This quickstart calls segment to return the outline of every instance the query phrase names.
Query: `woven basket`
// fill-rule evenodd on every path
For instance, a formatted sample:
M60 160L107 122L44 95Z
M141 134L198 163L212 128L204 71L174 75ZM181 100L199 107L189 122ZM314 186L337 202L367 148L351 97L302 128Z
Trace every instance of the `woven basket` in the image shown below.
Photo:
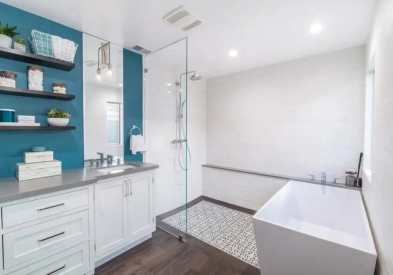
M60 37L52 35L52 45L55 57L55 58L74 63L74 60L78 46L77 44L72 41L65 39L63 39Z
M52 38L50 34L44 33L33 29L28 39L32 52L35 54L43 56L55 58L52 45Z
M47 34L33 29L29 38L29 42L33 53L39 55L50 57L62 60L73 63L77 51L78 45L72 41L62 38L58 36Z

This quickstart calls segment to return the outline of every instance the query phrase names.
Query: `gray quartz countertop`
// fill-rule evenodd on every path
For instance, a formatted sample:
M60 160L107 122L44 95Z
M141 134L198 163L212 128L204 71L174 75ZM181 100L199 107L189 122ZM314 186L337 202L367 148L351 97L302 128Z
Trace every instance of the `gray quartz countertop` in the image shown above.
M100 180L113 178L121 176L133 174L155 169L156 169L160 166L154 164L143 162L126 162L136 168L122 170L121 172L109 174L98 173L97 169L88 167L86 168L67 170L62 171L62 175L24 181L19 181L15 178L10 178L0 179L0 203L12 201L45 194L83 186L93 184Z

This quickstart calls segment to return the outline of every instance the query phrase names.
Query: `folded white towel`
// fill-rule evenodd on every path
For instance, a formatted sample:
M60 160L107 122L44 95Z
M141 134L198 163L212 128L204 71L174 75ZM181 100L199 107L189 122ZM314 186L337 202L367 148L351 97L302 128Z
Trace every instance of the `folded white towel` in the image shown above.
M132 154L136 155L138 151L139 152L142 153L146 152L146 147L144 139L145 138L141 135L131 135L130 142L130 149L132 152Z

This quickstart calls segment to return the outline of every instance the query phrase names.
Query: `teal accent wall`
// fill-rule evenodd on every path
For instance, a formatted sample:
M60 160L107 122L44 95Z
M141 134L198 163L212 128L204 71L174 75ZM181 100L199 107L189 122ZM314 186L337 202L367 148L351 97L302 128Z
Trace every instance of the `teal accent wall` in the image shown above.
M130 143L129 141L130 137L129 132L133 125L135 125L141 129L143 134L143 56L128 50L124 49L123 54L124 69L123 74L124 75L123 86L124 96L123 94L124 108L123 112L124 114L124 157L125 161L142 161L144 156L140 153L133 155L130 150Z
M76 130L68 131L0 131L0 178L15 176L14 164L18 162L23 162L23 152L30 151L31 146L44 146L49 150L54 151L54 157L62 162L63 169L70 169L83 167L83 156L84 152L83 139L83 80L82 33L78 31L33 14L21 10L2 3L0 3L0 20L2 24L16 25L21 34L16 37L23 37L26 41L32 29L35 29L62 37L73 41L79 45L75 61L76 68L69 72L43 67L44 71L44 90L52 92L52 82L59 82L67 84L67 93L76 95L75 101L62 101L34 98L30 98L5 95L0 95L0 108L16 109L16 115L36 115L36 121L47 126L47 112L52 108L64 109L71 114L70 125L76 126ZM27 82L26 69L29 64L0 58L0 70L12 71L18 74L17 83L17 88L27 88ZM26 49L30 51L28 44Z

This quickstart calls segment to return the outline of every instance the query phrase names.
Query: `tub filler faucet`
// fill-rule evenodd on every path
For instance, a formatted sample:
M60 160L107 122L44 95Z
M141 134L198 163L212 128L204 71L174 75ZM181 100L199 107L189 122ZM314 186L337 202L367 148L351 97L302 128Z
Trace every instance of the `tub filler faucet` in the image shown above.
M321 177L321 183L326 184L326 173L324 172L322 172Z

